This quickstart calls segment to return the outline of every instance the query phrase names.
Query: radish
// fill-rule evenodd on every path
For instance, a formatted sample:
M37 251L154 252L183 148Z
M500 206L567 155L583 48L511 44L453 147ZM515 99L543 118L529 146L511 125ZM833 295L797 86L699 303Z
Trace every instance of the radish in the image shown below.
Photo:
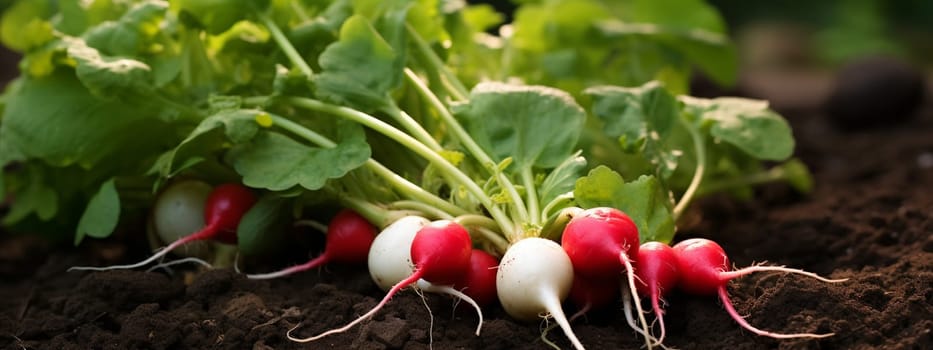
M736 312L726 290L726 285L730 280L756 272L765 271L775 271L793 273L804 275L826 282L833 283L845 281L847 279L827 279L812 273L797 269L792 269L781 266L765 266L757 265L731 271L729 259L722 248L714 242L706 239L695 238L682 241L673 246L680 275L678 288L689 294L700 295L711 295L718 294L730 316L744 328L758 335L781 339L806 337L819 338L831 336L835 333L819 334L806 333L784 334L763 331L752 326Z
M663 315L663 310L660 305L661 297L675 287L679 278L679 272L675 252L669 245L659 242L644 242L638 251L637 257L635 262L637 282L636 286L639 294L649 298L660 328L660 334L656 340L660 345L665 336L665 327Z
M496 300L496 272L499 262L496 258L484 251L479 249L473 249L471 254L469 270L464 278L458 283L454 285L454 288L462 291L468 296L472 298L478 305L483 306L489 305Z
M574 273L590 279L614 279L624 272L627 276L628 286L635 303L642 329L638 331L646 336L646 344L650 350L652 345L648 338L647 324L637 294L632 259L637 256L639 247L639 238L637 226L627 215L618 209L607 207L598 207L584 210L575 214L564 228L561 245L572 262Z
M430 220L419 216L405 216L395 221L378 234L371 245L368 257L368 268L372 279L382 290L387 291L393 286L409 276L413 274L413 265L410 252L411 246L415 236L424 226L430 224Z
M250 279L267 279L280 277L307 270L332 262L355 264L365 262L376 234L375 227L359 214L349 209L345 209L339 212L332 220L327 228L325 250L321 255L305 263L287 268L276 272L246 275Z
M584 348L573 332L560 304L569 294L574 278L574 269L566 252L556 242L543 238L533 237L523 239L513 244L506 252L501 261L497 274L496 288L499 299L506 312L511 316L519 320L531 321L548 314L555 319L576 349L580 350Z
M420 289L428 291L437 291L454 294L474 306L481 317L477 331L478 336L482 322L482 314L477 304L466 295L448 286L458 283L469 271L472 252L472 241L466 229L458 223L448 220L440 220L429 223L420 228L411 241L410 256L414 266L411 274L393 285L382 300L371 310L343 327L327 331L316 336L305 338L295 338L288 334L290 340L298 342L310 342L329 335L343 332L373 316L377 312L401 289L414 284ZM405 243L404 231L400 238L393 241ZM370 266L380 258L370 256ZM402 254L389 254L389 258L400 258ZM382 263L397 265L400 261L386 261ZM414 224L420 220L413 219Z
M213 189L205 204L204 217L206 224L201 230L179 239L170 244L147 259L138 263L129 265L116 265L105 267L72 267L68 270L86 270L103 271L115 269L130 269L144 266L164 256L171 251L180 246L193 241L212 240L229 244L235 244L237 240L236 229L242 217L255 203L257 199L253 192L242 185L230 183L218 186Z
M158 247L173 242L198 230L205 226L204 213L205 204L213 188L207 183L199 180L188 179L173 182L158 194L152 208L149 218L150 229L149 236L150 247ZM210 253L210 242L202 241L188 244L172 252L187 257L193 257L206 258Z

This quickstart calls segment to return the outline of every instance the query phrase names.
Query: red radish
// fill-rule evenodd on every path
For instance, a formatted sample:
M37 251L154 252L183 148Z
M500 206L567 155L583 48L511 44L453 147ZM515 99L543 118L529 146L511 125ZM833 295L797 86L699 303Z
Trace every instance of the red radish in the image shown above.
M105 267L73 267L68 270L87 270L102 271L114 269L130 269L144 266L164 256L171 251L180 246L190 242L204 240L211 240L234 245L237 241L236 230L240 221L245 214L255 203L257 199L251 190L239 184L229 183L215 187L207 199L204 212L205 227L198 231L175 241L149 258L136 264L126 265L116 265Z
M780 339L805 337L820 338L831 336L835 333L821 334L804 333L784 334L763 331L752 326L736 312L726 290L726 285L730 280L756 272L765 271L773 271L793 273L804 275L826 282L832 283L845 281L847 279L827 279L812 273L797 269L792 269L781 266L753 266L731 271L730 262L723 249L716 243L707 239L695 238L680 242L673 247L680 274L679 288L688 293L698 295L711 295L718 294L730 316L744 328L756 334Z
M637 256L639 247L639 238L637 226L627 215L618 209L607 207L598 207L584 210L575 214L564 229L561 244L572 262L575 275L593 279L606 279L617 278L622 272L626 273L629 289L634 299L639 318L643 328L641 333L648 335L647 324L637 294L632 259ZM646 344L650 350L652 345L646 336Z
M478 305L483 306L489 305L496 300L496 277L499 260L483 250L477 249L473 249L470 261L470 267L464 279L453 286L456 289L462 290L464 294L472 298Z
M635 272L638 282L636 286L640 294L649 298L660 327L660 334L656 341L661 344L665 336L664 312L660 305L661 297L675 287L679 278L678 265L674 250L669 245L659 242L646 242L641 245L635 262Z
M325 250L321 255L305 263L287 268L276 272L261 274L246 275L251 279L267 279L280 277L307 270L332 262L353 264L366 262L369 250L376 235L376 228L359 214L349 209L345 209L339 212L331 221L327 228Z
M411 243L410 254L414 267L413 273L393 286L387 293L383 300L371 310L343 327L330 330L316 336L305 338L295 338L288 334L289 339L298 342L310 342L332 334L343 332L373 316L377 312L397 293L403 288L415 284L424 279L429 284L418 284L429 288L436 285L445 286L447 290L452 285L460 281L469 269L472 251L472 241L466 229L458 223L447 220L439 220L424 226L416 233ZM469 297L458 292L460 296L475 306L480 314L480 325L482 322L482 317L478 307Z

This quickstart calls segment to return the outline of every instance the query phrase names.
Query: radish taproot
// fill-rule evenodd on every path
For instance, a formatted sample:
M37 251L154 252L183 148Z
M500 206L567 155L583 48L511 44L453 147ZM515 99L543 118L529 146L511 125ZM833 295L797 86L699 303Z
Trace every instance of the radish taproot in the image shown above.
M575 214L566 225L562 234L561 245L572 262L574 273L593 279L614 279L625 273L629 290L634 301L642 328L639 332L645 335L646 344L650 350L652 345L649 339L647 325L636 291L635 275L632 260L637 257L639 246L639 236L637 226L626 214L617 209L609 207L597 207L584 210Z
M291 333L297 326L288 331L287 338L297 342L308 342L346 331L376 314L396 294L405 287L415 285L419 289L431 292L442 292L452 294L466 301L475 307L479 316L479 325L476 331L478 336L482 323L482 313L479 306L469 297L449 286L459 283L469 270L472 251L472 241L468 232L462 225L450 220L438 220L424 225L416 233L410 243L410 260L413 264L411 274L394 284L379 303L368 312L342 327L326 331L316 336L305 338L292 337ZM418 217L396 231L401 235L391 241L404 244L407 240L407 233L400 229L416 227L420 221ZM393 253L387 255L394 261L384 261L385 264L399 265L404 255L394 253L402 247L386 250ZM380 257L370 256L370 265L379 264ZM390 270L396 272L402 269L397 267Z
M663 315L664 311L661 307L661 298L676 286L680 276L675 252L671 246L660 242L652 241L641 244L635 262L636 285L638 293L642 296L649 298L660 328L660 333L657 339L658 344L663 342L666 333Z
M257 199L254 193L249 189L239 184L229 183L217 186L213 189L207 199L204 209L204 220L206 224L201 230L176 240L150 257L138 263L126 265L116 265L104 267L72 267L67 270L84 270L103 271L117 269L130 269L144 266L161 258L176 248L190 242L206 240L211 240L229 244L236 244L237 240L236 231L238 224L247 211L256 203Z
M574 347L579 350L584 348L572 330L568 320L561 306L562 301L568 297L574 278L574 270L567 253L555 242L544 238L533 237L520 240L509 247L501 261L497 273L496 288L500 302L507 313L518 320L529 321L548 315L554 318Z
M370 248L376 235L376 228L360 215L352 210L346 209L339 212L331 221L327 227L325 249L323 253L305 263L274 272L261 274L248 274L247 279L267 279L280 277L307 270L332 262L353 264L366 262Z
M821 338L831 336L835 333L818 334L806 333L783 334L765 331L752 326L736 312L726 289L726 285L730 280L756 272L771 271L799 274L830 283L842 282L847 279L828 279L812 273L797 269L792 269L781 266L767 266L757 265L734 270L730 269L730 262L722 247L709 239L695 238L682 241L673 246L680 275L678 288L689 294L698 295L718 295L730 316L742 327L758 335L781 339L792 338Z

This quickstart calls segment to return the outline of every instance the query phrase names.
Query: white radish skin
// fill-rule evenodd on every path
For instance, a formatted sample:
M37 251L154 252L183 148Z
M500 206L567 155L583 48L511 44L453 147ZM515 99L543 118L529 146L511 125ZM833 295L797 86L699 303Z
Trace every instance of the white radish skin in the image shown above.
M202 181L194 180L183 180L166 187L164 191L158 195L153 205L151 220L154 231L161 242L152 242L154 247L170 243L199 230L205 226L204 214L206 201L212 190L212 186ZM206 258L209 253L211 243L206 241L192 242L179 248L174 253L182 256Z
M428 219L416 216L406 216L394 222L377 235L372 244L368 258L368 268L372 279L382 290L387 291L399 282L413 274L414 265L410 255L410 248L415 236L420 229L430 223Z
M395 285L410 276L414 273L414 266L410 253L410 249L415 236L420 229L430 223L428 219L416 216L407 216L398 220L384 229L374 240L368 256L369 271L374 282L386 292ZM476 330L476 335L479 335L483 321L483 317L480 306L471 298L450 286L438 285L433 284L423 279L419 279L413 287L426 292L448 294L465 301L476 309L479 316L479 323Z
M570 259L562 247L553 241L537 237L520 240L510 247L501 260L497 274L497 292L500 302L507 313L518 320L531 321L548 314L553 317L577 350L585 349L573 332L560 304L569 294L573 279L573 269Z
M387 304L391 297L408 286L430 292L450 294L467 302L475 308L479 316L479 323L476 330L476 335L480 334L483 318L481 308L469 296L446 285L435 285L421 278L459 278L458 265L460 270L469 270L471 240L468 233L461 225L444 219L433 223L424 218L415 216L407 216L396 221L380 233L371 245L368 260L371 276L380 287L386 283L392 282L385 297L371 310L342 327L329 330L318 335L305 338L298 338L290 334L301 325L289 330L286 335L289 340L302 343L314 341L330 335L344 332L373 316ZM407 276L399 274L408 270Z

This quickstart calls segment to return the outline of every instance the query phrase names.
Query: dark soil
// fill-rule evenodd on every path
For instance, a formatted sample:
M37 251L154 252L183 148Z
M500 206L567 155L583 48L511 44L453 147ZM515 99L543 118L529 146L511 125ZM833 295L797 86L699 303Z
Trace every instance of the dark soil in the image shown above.
M817 110L782 110L791 121L798 138L798 156L809 165L816 175L816 190L805 197L780 184L762 187L755 202L719 197L700 200L677 238L706 237L719 241L739 267L764 261L808 270L834 278L850 278L846 283L828 284L798 276L767 273L754 275L732 282L728 287L737 308L754 325L774 332L835 332L835 336L818 340L775 340L750 334L730 319L716 299L675 294L668 298L668 346L684 349L932 349L933 316L933 110L928 102L922 112L898 125L859 132L838 132ZM286 340L286 330L298 326L295 334L305 337L344 324L373 306L382 295L363 268L335 266L274 281L250 281L228 269L174 274L121 271L102 273L64 272L70 266L139 260L146 251L126 248L117 240L83 247L81 251L53 246L38 239L5 235L0 243L0 348L14 349L406 349L456 349L547 349L539 337L544 323L516 323L497 306L488 309L481 337L472 335L477 320L472 309L443 296L429 295L424 300L410 290L400 294L374 319L347 332L305 345ZM574 322L579 339L590 349L639 349L641 342L625 324L618 305ZM565 349L570 345L557 329L547 336Z

